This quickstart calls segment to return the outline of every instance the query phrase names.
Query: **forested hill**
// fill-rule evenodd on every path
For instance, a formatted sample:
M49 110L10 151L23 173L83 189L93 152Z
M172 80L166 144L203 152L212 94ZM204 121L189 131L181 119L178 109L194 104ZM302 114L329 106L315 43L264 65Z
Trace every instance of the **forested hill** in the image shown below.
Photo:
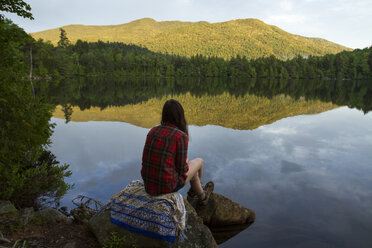
M273 55L281 59L293 58L297 55L318 55L333 54L345 50L352 50L343 46L318 38L309 38L291 34L273 25L268 25L261 21L256 19L241 19L218 23L169 21L159 22L149 18L145 18L121 25L99 26L71 25L62 27L66 30L69 39L74 43L79 39L86 41L100 41L122 42L128 44L133 44L143 46L154 52L173 54L189 57L194 55L215 56L229 59L238 55L253 58L265 57ZM60 32L58 28L30 34L36 39L50 40L53 44L57 44Z

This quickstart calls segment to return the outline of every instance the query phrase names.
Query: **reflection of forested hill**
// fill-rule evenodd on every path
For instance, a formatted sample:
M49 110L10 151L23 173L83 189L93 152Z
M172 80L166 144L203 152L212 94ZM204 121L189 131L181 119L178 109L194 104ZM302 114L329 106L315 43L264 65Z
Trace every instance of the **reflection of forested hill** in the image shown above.
M94 77L92 78L74 78L64 81L35 82L35 87L37 94L45 95L49 103L57 105L69 105L78 106L82 109L88 109L92 107L98 107L102 109L112 106L124 106L130 104L138 104L154 98L158 99L168 95L184 95L189 92L193 96L197 98L202 98L207 95L217 97L226 93L236 98L242 97L248 94L270 99L278 95L286 95L296 99L319 100L323 102L329 102L341 106L347 106L361 110L366 113L372 109L372 83L368 81L351 81L341 80L337 81L329 80L282 80L252 79L236 80L234 79L192 78L111 78L107 77L103 78Z
M324 103L318 100L309 100L301 99L295 100L288 96L280 95L270 98L246 94L239 96L235 96L228 93L224 93L217 95L211 95L195 96L188 93L184 94L167 95L157 98L152 98L144 102L117 107L109 107L103 110L95 107L82 111L77 107L74 106L71 121L120 121L147 128L157 125L160 121L162 106L167 99L173 98L179 100L184 107L186 116L190 125L217 125L230 128L239 129L254 129L262 125L269 124L286 117L304 114L315 114L338 107L330 103ZM58 118L64 118L64 114L59 105L53 115Z
M261 21L256 19L246 19L236 20L218 23L198 22L185 22L175 21L157 22L149 18L147 18L120 25L100 26L72 25L64 26L68 36L71 41L75 42L79 39L86 41L101 41L122 42L128 44L133 44L143 46L152 51L167 54L174 54L188 57L199 54L206 56L228 58L234 57L238 55L245 56L249 58L256 58L273 55L279 58L284 59L291 58L297 55L323 55L331 53L336 53L349 49L340 45L318 38L309 38L291 34L284 31L276 26L268 25ZM41 38L45 40L50 40L53 44L57 44L59 37L59 29L48 30L31 34L36 39Z

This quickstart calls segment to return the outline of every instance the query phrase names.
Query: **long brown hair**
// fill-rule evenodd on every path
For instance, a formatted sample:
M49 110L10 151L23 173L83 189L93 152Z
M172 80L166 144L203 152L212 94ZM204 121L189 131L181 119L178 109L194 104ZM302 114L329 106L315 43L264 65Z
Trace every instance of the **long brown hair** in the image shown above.
M180 130L184 132L188 135L188 128L186 118L185 120L184 110L182 106L177 100L171 99L166 101L163 107L161 124L165 126L165 123L170 123L177 126Z

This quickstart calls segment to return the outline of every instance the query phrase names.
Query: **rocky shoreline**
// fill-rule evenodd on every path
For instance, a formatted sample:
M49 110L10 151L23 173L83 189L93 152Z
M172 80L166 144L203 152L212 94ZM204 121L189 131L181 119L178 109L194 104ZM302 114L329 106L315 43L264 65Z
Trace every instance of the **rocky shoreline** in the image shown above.
M96 248L101 247L94 236L89 230L85 224L77 221L71 216L67 216L63 211L52 208L46 208L36 212L33 208L25 208L18 210L14 206L10 201L0 201L0 247L49 248L83 248L87 247Z
M51 248L58 247L65 248L104 247L115 234L115 239L122 241L121 246L126 247L162 247L166 246L173 247L216 247L252 224L255 219L255 213L251 210L242 206L235 202L217 193L213 193L207 206L199 206L193 202L184 201L188 217L186 225L187 227L182 238L178 238L175 242L170 244L163 241L152 239L126 230L117 226L110 221L110 212L107 210L93 216L96 212L88 208L83 204L69 212L64 207L58 210L53 208L46 208L35 212L33 208L16 209L12 203L8 201L0 201L0 247L20 247L29 248L36 247L41 248L46 247Z

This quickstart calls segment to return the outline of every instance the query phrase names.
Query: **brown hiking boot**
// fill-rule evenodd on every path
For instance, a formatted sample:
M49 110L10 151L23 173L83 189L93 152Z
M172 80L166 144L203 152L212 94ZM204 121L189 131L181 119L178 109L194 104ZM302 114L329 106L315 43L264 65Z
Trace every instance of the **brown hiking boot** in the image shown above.
M204 199L200 199L199 197L198 204L203 206L207 205L207 204L209 200L210 196L214 189L214 183L211 181L209 182L205 185L203 189L204 189L205 196Z

